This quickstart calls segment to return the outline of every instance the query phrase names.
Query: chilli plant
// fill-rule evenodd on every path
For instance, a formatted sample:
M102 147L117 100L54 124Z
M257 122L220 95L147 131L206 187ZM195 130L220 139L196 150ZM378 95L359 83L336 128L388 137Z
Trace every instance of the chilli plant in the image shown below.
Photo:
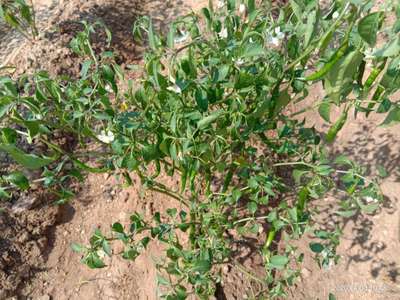
M38 33L35 22L35 12L32 3L28 3L24 0L0 0L0 20L4 22L9 26L15 29L21 33L25 38L30 39L31 36L36 37Z
M156 31L150 18L141 18L133 28L134 39L146 41L143 74L138 80L129 80L110 52L96 53L89 42L96 26L87 25L71 42L72 50L83 57L78 78L52 78L44 71L16 79L0 78L0 149L19 164L0 174L0 195L5 199L14 197L18 189L27 190L33 183L42 185L58 197L57 203L62 204L74 197L68 184L90 172L118 174L129 185L133 184L133 173L141 180L142 186L171 198L178 203L147 219L138 212L131 214L130 224L113 223L109 233L96 229L87 245L73 244L73 249L81 253L85 264L92 268L105 267L104 256L113 256L113 244L124 244L122 258L134 261L154 239L165 243L165 252L157 263L161 296L167 299L183 299L190 295L208 299L223 282L223 265L230 265L246 275L259 286L253 297L281 297L285 295L285 286L295 283L303 256L293 242L309 231L317 238L310 246L320 267L325 267L338 260L335 247L339 244L340 228L328 229L314 226L317 212L312 202L334 191L337 203L332 213L347 218L359 213L372 213L377 209L382 198L377 181L364 176L362 167L343 155L332 157L326 149L345 124L349 114L387 113L384 126L400 121L400 105L391 96L400 88L400 7L390 3L377 9L373 1L363 0L336 1L322 4L314 0L292 0L280 8L266 1L256 5L254 0L242 1L228 0L202 9L201 16L192 13L173 22L164 36ZM307 125L304 103L311 87L323 84L324 98L308 107L317 111L330 127L326 135ZM247 269L234 249L247 237L257 237L256 250L251 254L261 258L264 268L262 276ZM333 106L340 107L341 115L332 121L330 111ZM179 186L166 184L165 176L179 179ZM60 142L60 136L69 138L71 143ZM377 39L385 40L384 46L377 46Z

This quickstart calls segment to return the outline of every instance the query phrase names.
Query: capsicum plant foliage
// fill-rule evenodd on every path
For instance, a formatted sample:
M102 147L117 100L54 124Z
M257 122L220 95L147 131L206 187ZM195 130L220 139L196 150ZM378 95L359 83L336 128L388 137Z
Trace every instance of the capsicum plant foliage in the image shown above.
M38 33L35 22L35 14L34 7L29 3L24 0L0 0L0 21L4 22L9 26L19 31L24 37L28 38L37 36Z
M363 177L363 168L344 156L330 157L324 146L333 141L346 122L348 114L388 113L384 125L400 121L399 104L391 97L399 88L400 8L389 4L381 10L371 10L375 2L358 0L332 2L322 6L318 1L293 0L279 8L266 1L257 6L253 0L241 2L230 0L203 8L200 15L192 13L173 22L164 36L156 31L150 18L145 17L136 22L133 29L134 37L147 45L142 76L137 80L128 80L109 52L95 54L90 43L90 36L99 24L89 25L71 42L72 49L84 58L78 78L52 78L44 71L16 79L1 77L0 84L1 151L6 152L20 167L1 177L1 197L11 198L17 189L29 189L31 183L26 176L26 169L42 170L42 177L32 180L42 184L59 197L58 204L74 197L67 184L74 178L80 180L89 172L107 172L121 175L128 185L133 184L132 175L139 176L144 187L173 198L182 209L170 208L148 220L138 212L133 212L128 227L116 221L109 232L95 231L88 245L73 244L73 249L82 253L84 263L93 268L105 267L104 255L112 256L114 243L124 244L123 259L135 260L155 238L165 243L165 252L157 264L162 296L168 299L183 299L192 294L204 299L213 294L222 280L221 269L226 263L234 266L259 286L256 297L281 297L298 276L303 254L291 243L309 231L318 239L309 246L322 268L339 259L335 250L340 238L340 228L329 230L312 226L317 213L312 202L334 191L337 199L336 214L344 218L360 213L371 213L377 209L382 198L377 181ZM311 105L331 127L325 136L306 124L301 113L293 108L307 97L310 87L323 83L325 98ZM259 247L253 254L261 256L265 269L263 276L257 276L240 264L233 249L239 240L250 235L258 235ZM58 144L56 137L62 134L74 137L77 144L73 150ZM179 178L180 186L167 186L159 176ZM342 113L338 119L330 120L331 106L340 106ZM386 40L383 47L377 46L377 39L383 35ZM395 23L386 23L388 14L395 15ZM26 142L36 151L27 153Z

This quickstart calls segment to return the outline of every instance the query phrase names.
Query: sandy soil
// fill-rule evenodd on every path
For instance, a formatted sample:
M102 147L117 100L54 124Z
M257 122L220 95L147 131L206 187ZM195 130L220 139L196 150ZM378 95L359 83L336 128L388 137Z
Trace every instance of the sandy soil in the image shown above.
M306 255L302 273L302 280L291 290L292 294L290 299L328 299L329 292L335 294L338 299L347 299L351 300L366 299L370 300L381 299L400 299L400 259L397 253L400 248L400 220L399 205L400 179L399 175L400 151L400 127L397 125L393 127L379 127L385 116L375 114L367 118L360 115L356 117L352 116L338 135L337 139L329 151L333 157L342 154L347 155L359 164L366 167L366 176L378 178L378 166L384 167L390 175L380 181L385 200L381 208L374 215L357 215L340 222L333 213L336 201L333 195L314 204L322 212L317 222L321 228L333 228L336 224L344 231L338 251L341 258L338 264L321 271L310 255ZM323 132L327 132L327 127L319 116L310 111L308 125L315 125L317 129ZM321 85L311 93L311 98L306 101L310 103L322 98L323 93ZM309 238L300 240L299 247L307 252ZM333 111L331 116L334 121L339 115L339 111ZM399 95L395 95L393 99L397 99Z
M94 228L107 229L115 220L125 224L134 210L149 216L156 211L163 211L169 207L176 207L176 203L157 194L142 191L139 182L129 189L123 189L115 178L101 175L90 175L83 189L69 205L47 210L40 204L30 210L10 214L0 219L0 229L5 228L0 237L0 254L7 253L7 239L16 242L16 255L7 261L8 265L0 265L1 270L13 270L11 284L8 288L17 299L157 299L158 292L155 282L156 271L154 263L163 246L154 242L150 247L150 251L143 254L133 263L129 263L116 256L109 260L105 269L90 270L79 262L79 256L70 249L70 242L86 242ZM346 125L331 151L332 155L347 154L361 164L368 166L368 176L376 176L378 164L384 166L391 175L382 181L382 189L385 195L385 203L378 213L372 216L356 216L339 224L343 229L345 235L338 251L342 258L339 265L320 271L310 255L306 255L301 280L290 292L290 299L327 299L329 291L334 293L338 299L400 299L400 258L397 254L400 244L400 222L399 207L400 184L398 170L400 159L400 126L386 128L378 127L381 116L374 115L367 119L359 117ZM84 0L65 1L35 0L38 7L39 27L45 33L35 45L27 44L14 33L0 31L1 44L0 58L17 64L17 73L23 73L39 67L47 69L54 74L66 73L74 74L79 67L68 49L68 42L79 27L75 21L84 19L91 20L101 19L115 33L111 49L119 55L121 65L140 61L140 48L135 45L130 37L131 25L139 14L152 15L161 29L174 17L192 9L197 10L206 4L205 0L164 1ZM251 281L227 268L225 290L227 299L245 299L251 287ZM321 227L335 225L335 219L330 212L335 202L332 196L317 202L323 217L329 216L331 223L320 222ZM309 122L322 131L327 131L319 117L311 112ZM321 97L322 91L320 86L312 92L309 101ZM308 237L298 242L299 247L308 253ZM23 234L23 228L28 228L28 239ZM6 282L10 277L9 272L4 272ZM332 119L338 115L333 112Z

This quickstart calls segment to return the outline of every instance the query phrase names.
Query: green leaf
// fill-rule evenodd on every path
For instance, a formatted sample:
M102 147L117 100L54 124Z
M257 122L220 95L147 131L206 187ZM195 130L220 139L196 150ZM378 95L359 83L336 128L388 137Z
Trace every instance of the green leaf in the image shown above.
M340 155L334 160L335 164L342 165L347 166L345 165L352 166L352 162L349 158L344 155Z
M80 244L76 243L72 243L71 245L71 249L75 252L80 253L85 251L86 249L86 247Z
M330 115L331 103L325 101L319 106L318 111L320 115L325 121L330 123Z
M254 214L257 210L258 206L256 202L252 201L248 203L247 206L248 209L251 214Z
M20 171L16 171L6 176L5 179L21 189L22 190L26 190L30 187L29 182L25 175L21 172Z
M111 257L112 253L110 246L107 240L105 238L102 243L102 248L105 253L110 257Z
M333 169L328 165L319 165L314 168L315 172L319 174L319 175L326 176L327 176L333 172Z
M343 217L347 218L351 217L355 215L357 211L355 210L349 210L345 211L338 211L335 213Z
M211 261L203 259L201 259L196 261L195 261L194 265L192 269L193 272L205 273L211 270Z
M6 192L6 190L2 187L0 187L0 199L7 198L5 199L9 199L11 196L10 194Z
M122 253L122 258L129 260L134 260L138 257L139 253L136 249L129 247L124 251L123 255Z
M118 223L114 223L112 226L112 230L115 232L120 233L124 233L124 229L122 225L123 224L116 222Z
M318 243L310 243L309 246L312 251L316 253L320 253L324 250L324 246L322 244Z
M187 291L185 287L181 285L179 285L175 287L175 291L177 299L178 300L183 300L187 299Z
M207 116L197 122L197 127L199 130L205 128L217 120L223 113L223 111L222 110L218 110Z
M86 78L91 65L92 65L92 61L91 60L87 60L83 62L82 65L80 74L81 78L85 79Z
M5 144L15 144L17 140L17 134L15 130L10 128L2 128L0 131L1 135L0 136L0 143L2 142Z
M236 4L236 0L227 0L227 4L228 4L227 6L229 11L233 12L235 10Z
M146 145L142 150L143 159L147 162L158 159L160 156L160 152L157 145Z
M255 79L253 75L243 71L241 71L238 75L235 84L234 88L239 90L242 89L249 87L253 85Z
M379 203L373 203L375 204L361 205L360 206L361 210L363 213L370 214L374 213L379 207Z
M202 13L206 19L207 24L208 28L210 28L212 21L212 19L211 14L209 9L204 7L204 8L201 9Z
M398 123L399 121L400 123L400 106L395 106L388 114L383 122L383 123L380 124L380 126L390 126Z
M214 84L215 83L220 82L226 79L227 75L228 75L230 66L228 65L224 65L217 68L213 71L213 75L212 75Z
M103 65L102 68L104 79L109 83L110 83L113 90L116 94L118 91L118 89L116 85L115 78L115 74L112 68L108 65Z
M105 267L105 266L104 262L100 259L99 255L95 252L91 252L85 257L83 261L88 267L92 269L101 268Z
M329 232L322 230L317 230L319 231L315 231L315 234L318 238L323 239L327 239L329 236Z
M374 46L376 42L377 37L377 33L382 23L384 16L384 12L374 12L364 17L359 21L358 26L358 31L363 40L367 42L370 46Z
M299 55L299 41L296 35L292 35L289 39L287 45L287 51L289 58L293 59L293 60L297 58Z
M307 21L305 34L304 39L304 49L307 48L311 41L315 33L317 26L318 28L318 24L317 20L318 12L317 10L313 10L308 16Z
M270 262L271 267L278 269L283 269L289 261L289 258L285 256L277 255L275 255L271 257Z
M32 16L30 11L30 7L27 5L21 5L20 9L21 15L27 22L28 24L32 24Z
M84 170L94 173L103 173L107 171L109 169L105 168L98 168L89 166L81 161L76 159L72 159L72 160L76 166Z
M104 30L106 34L107 47L111 47L110 46L112 39L112 34L110 30L103 24L102 25Z
M157 48L156 38L154 32L152 21L153 20L149 19L148 26L148 34L149 44L152 49L152 50L156 50Z
M294 179L296 184L300 184L301 182L301 177L305 174L309 172L310 171L304 170L294 169L292 173L292 175Z
M330 293L329 294L328 300L336 300L336 298L334 294Z
M171 49L173 49L174 45L174 41L176 28L175 24L171 24L169 30L167 37L167 46Z
M290 0L290 4L294 13L296 16L300 24L302 21L303 10L302 8L298 2L299 1L294 0Z
M242 57L245 58L249 58L254 57L261 56L265 54L265 51L262 45L257 43L247 43L243 49Z
M157 283L157 284L167 286L171 285L170 284L170 282L162 276L159 274L156 275Z
M351 91L353 86L352 85L355 75L362 60L363 56L358 50L354 50L339 60L326 75L325 86L326 94L331 98L329 99L335 102L335 103L339 103L340 99L348 95Z
M279 92L279 95L276 101L276 102L273 115L276 116L277 116L279 112L280 112L290 103L291 99L287 89L284 90Z
M46 166L55 160L54 158L45 158L39 157L33 154L27 154L13 145L7 144L0 144L0 150L2 150L8 153L16 162L29 169L36 170L34 169L39 169L45 166Z
M389 174L388 173L384 166L380 165L377 166L378 175L383 178L389 177L388 176Z
M177 213L177 209L175 208L168 208L166 211L166 212L169 216L173 218L175 217Z
M387 44L382 48L373 53L373 56L378 57L390 57L399 55L400 51L400 37L398 34L397 37Z
M396 91L400 89L400 70L398 66L400 65L400 56L391 61L388 66L388 67L381 80L379 88L381 87L385 89L386 90L386 94L390 95L390 93L394 93ZM380 100L379 94L377 98L373 98L373 100Z
M250 14L254 11L256 6L255 4L255 0L249 0L247 1L248 13Z
M39 129L40 123L39 121L29 120L23 120L22 122L24 126L28 129L29 137L29 142L31 143L33 138L39 133Z
M7 114L10 108L12 107L13 103L12 99L8 97L4 97L0 98L0 119L6 114Z
M208 100L206 92L199 88L200 89L196 89L195 94L195 98L197 105L201 111L207 111L208 107Z

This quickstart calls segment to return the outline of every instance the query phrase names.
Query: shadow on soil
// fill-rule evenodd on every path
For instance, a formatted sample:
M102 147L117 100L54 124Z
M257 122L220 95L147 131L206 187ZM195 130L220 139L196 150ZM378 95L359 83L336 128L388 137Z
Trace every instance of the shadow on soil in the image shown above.
M189 8L184 5L182 1L163 1L159 0L155 1L140 1L136 0L132 1L121 1L107 1L111 2L100 5L95 3L75 8L77 9L69 14L73 17L67 20L61 21L58 25L61 34L73 36L83 28L80 22L85 21L92 23L99 21L103 23L112 32L112 39L110 49L106 49L105 40L106 37L104 32L96 32L94 43L94 47L101 51L105 49L113 51L119 64L129 63L142 59L141 54L143 50L133 39L132 30L134 22L141 16L148 16L152 17L153 23L158 30L162 31L166 31L171 20L177 16L184 14Z
M345 219L339 217L334 213L338 208L337 203L324 204L321 210L321 214L326 223L321 222L320 227L327 230L334 230L335 226L343 229L349 226L351 229L351 240L347 250L357 254L347 255L347 270L351 264L358 263L368 263L372 277L386 276L394 283L398 282L400 278L400 266L389 257L382 259L377 255L389 247L384 238L377 239L372 236L372 230L378 226L375 216L383 218L382 214L389 215L397 214L398 208L398 197L385 195L384 194L382 206L373 214L368 215L359 213L349 218ZM398 140L393 134L388 131L381 134L373 134L373 128L368 126L364 125L353 135L353 139L342 146L341 149L331 149L332 157L344 154L350 157L361 166L365 167L365 175L370 178L378 178L378 168L382 167L386 170L388 177L381 180L396 183L400 181L399 169L400 161L400 154ZM393 230L397 230L398 224L393 224ZM340 195L334 195L334 198L340 198Z

